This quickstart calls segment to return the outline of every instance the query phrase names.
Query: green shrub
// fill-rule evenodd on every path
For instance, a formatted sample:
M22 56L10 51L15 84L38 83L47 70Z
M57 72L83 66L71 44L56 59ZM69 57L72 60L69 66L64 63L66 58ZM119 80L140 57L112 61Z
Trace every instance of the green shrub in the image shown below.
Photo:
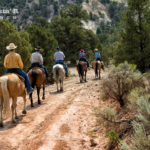
M144 79L139 71L136 70L136 66L135 65L131 65L126 62L122 64L121 64L116 67L113 68L108 75L108 77L107 78L103 80L102 86L103 94L105 98L111 98L118 101L121 107L123 107L127 101L127 97L131 91L133 89L139 87L144 87Z

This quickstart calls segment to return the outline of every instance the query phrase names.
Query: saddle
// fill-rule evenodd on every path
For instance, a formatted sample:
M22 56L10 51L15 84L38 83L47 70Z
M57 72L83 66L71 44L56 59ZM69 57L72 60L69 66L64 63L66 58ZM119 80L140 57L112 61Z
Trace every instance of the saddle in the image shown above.
M36 69L36 68L40 69L45 72L41 64L37 63L34 63L29 67L27 72L29 72L30 69Z
M17 73L19 72L12 70L14 71L8 71L7 75L8 74L9 74L13 73L17 75L22 82L25 82L25 78L22 76Z

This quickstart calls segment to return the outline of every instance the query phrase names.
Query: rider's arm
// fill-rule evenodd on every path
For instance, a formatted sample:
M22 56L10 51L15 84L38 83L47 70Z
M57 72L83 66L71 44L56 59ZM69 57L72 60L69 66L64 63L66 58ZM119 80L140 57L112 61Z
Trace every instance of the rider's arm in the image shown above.
M20 69L23 69L23 64L20 54L18 57L18 64Z
M41 65L42 63L43 65L43 59L42 55L40 55L40 61L39 59Z
M7 68L7 56L5 56L4 61L4 67Z

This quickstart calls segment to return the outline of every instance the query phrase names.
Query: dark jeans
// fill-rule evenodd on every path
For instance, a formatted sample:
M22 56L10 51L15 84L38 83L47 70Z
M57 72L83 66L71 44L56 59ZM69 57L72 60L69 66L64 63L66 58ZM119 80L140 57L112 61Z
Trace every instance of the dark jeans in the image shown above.
M98 60L102 61L102 59L100 58L96 58L96 62Z
M28 71L33 68L36 67L43 68L45 72L46 76L47 77L48 77L48 73L47 68L43 65L42 65L39 63L32 63L30 67L29 66Z
M64 66L66 75L68 75L68 70L67 66L64 61L65 60L59 60L55 61L54 65L57 64L62 64Z
M32 90L28 76L24 71L19 68L11 68L13 69L8 69L7 68L6 73L15 73L21 76L25 79L25 84L28 92Z
M84 58L80 58L79 61L82 61L87 62L87 67L89 67L89 62Z

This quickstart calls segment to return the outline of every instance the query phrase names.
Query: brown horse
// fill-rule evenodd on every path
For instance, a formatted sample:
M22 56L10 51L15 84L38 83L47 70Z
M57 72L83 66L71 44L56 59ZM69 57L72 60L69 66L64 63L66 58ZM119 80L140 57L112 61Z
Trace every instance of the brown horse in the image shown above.
M87 67L87 63L83 61L79 61L79 63L77 65L77 70L79 75L80 81L80 83L83 82L83 79L86 83L87 80L86 79Z
M42 99L45 99L45 90L46 76L44 70L41 68L35 67L31 69L30 69L28 73L29 78L30 82L30 83L33 89L36 85L37 90L38 100L38 104L41 104L40 97L40 90L42 86L43 88L43 95ZM31 107L34 107L33 103L32 92L30 95Z
M25 114L26 114L26 91L24 81L23 81L15 74L11 73L0 77L0 126L3 127L3 120L2 115L8 116L8 115L10 112L10 98L12 98L12 103L11 107L12 111L12 122L16 122L17 116L16 108L17 104L17 97L22 97L24 101L24 107L22 113Z
M101 74L101 69L102 65L100 61L98 60L97 62L96 60L92 62L92 67L94 68L95 74L95 78L99 77L97 78L101 79L101 75L100 72Z

